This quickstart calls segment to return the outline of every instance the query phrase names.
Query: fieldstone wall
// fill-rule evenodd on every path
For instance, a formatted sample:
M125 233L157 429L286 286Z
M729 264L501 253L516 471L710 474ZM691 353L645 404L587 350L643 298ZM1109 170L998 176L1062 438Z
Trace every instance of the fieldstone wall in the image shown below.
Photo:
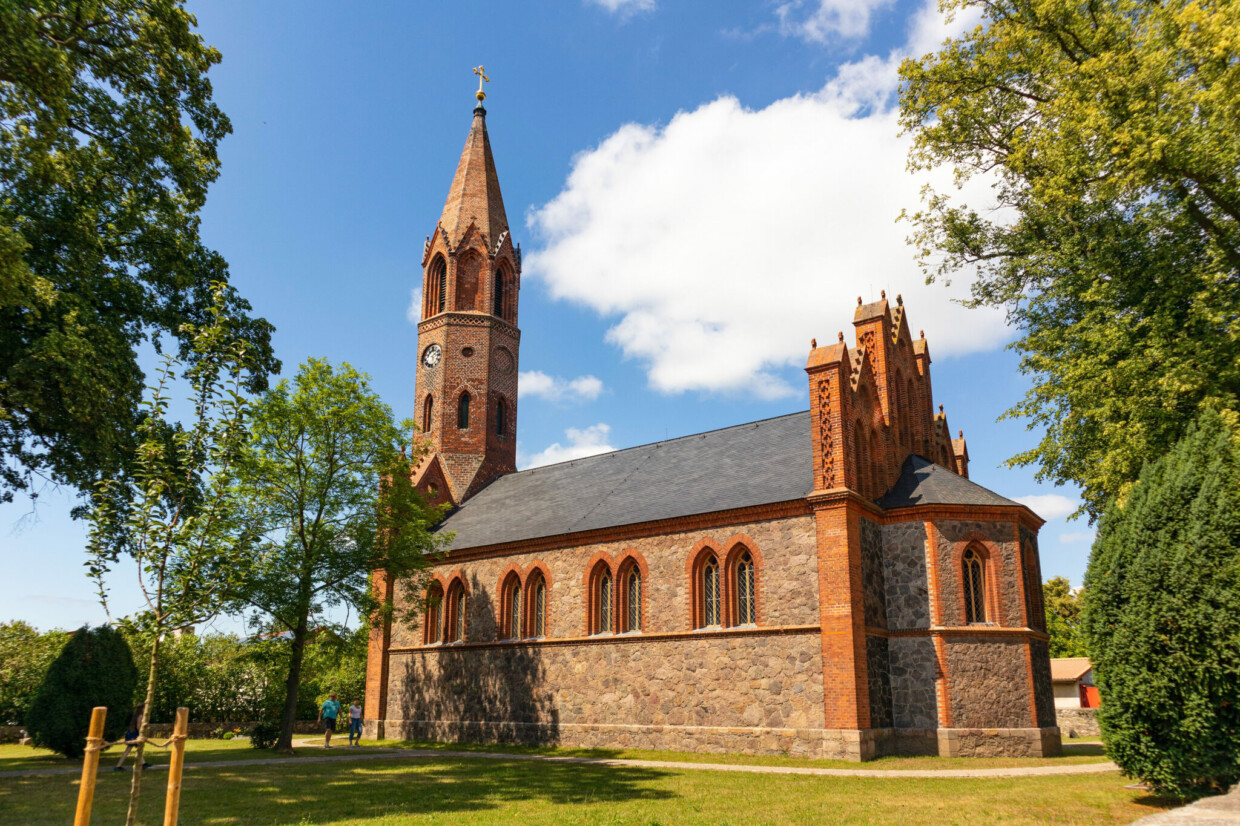
M864 617L866 627L884 629L888 627L886 603L886 589L884 575L882 531L878 524L862 517L859 521L860 527L860 546Z
M883 566L887 627L893 630L906 630L916 628L928 628L930 624L928 590L925 559L925 527L920 521L887 525L882 528Z
M815 526L812 515L749 524L708 534L688 532L547 551L540 554L517 554L465 562L446 561L432 571L446 578L459 571L468 585L466 636L468 642L497 641L499 591L503 577L514 568L524 576L535 562L544 565L548 573L547 638L574 638L586 635L587 568L600 556L617 565L628 549L638 552L648 565L643 584L643 632L674 632L691 630L690 583L687 569L690 553L699 542L707 539L723 558L737 542L746 542L761 558L756 577L759 626L818 625L817 560ZM421 628L393 627L391 646L395 649L422 645ZM397 599L402 607L408 605L410 595L397 587Z
M895 637L888 641L893 709L893 726L899 729L932 729L938 726L938 712L935 688L936 672L936 659L933 640L928 637Z
M867 671L870 707L870 726L874 728L890 728L893 724L893 702L889 660L888 639L883 636L866 636Z
M1098 710L1094 708L1060 708L1054 710L1056 717L1056 722L1065 738L1075 737L1100 736L1100 727L1098 721Z
M659 639L627 636L562 644L544 642L432 647L392 653L387 734L398 731L411 738L524 742L821 755L824 747L824 704L819 632L771 633L758 631L713 632Z
M979 637L949 638L944 645L949 679L952 727L972 729L1031 728L1033 700L1030 696L1030 683L1026 665L1026 641L1020 639Z
M1056 726L1056 713L1050 667L1049 646L1047 642L1040 640L1031 640L1029 644L1033 676L1035 708L1039 727Z

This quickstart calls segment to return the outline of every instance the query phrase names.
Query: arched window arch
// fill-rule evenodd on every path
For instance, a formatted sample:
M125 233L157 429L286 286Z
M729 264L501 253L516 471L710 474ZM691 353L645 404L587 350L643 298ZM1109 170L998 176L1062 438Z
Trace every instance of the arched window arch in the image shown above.
M501 637L505 639L516 639L521 636L522 596L522 590L520 576L515 572L511 572L505 580L501 589Z
M426 292L425 313L426 317L444 312L446 308L447 278L447 267L445 259L441 254L437 254L430 264L426 281Z
M643 586L642 571L636 560L630 557L626 562L622 563L617 581L618 603L618 620L619 630L624 633L637 632L642 631L643 621Z
M697 610L696 614L697 626L703 628L722 625L722 612L720 568L717 556L712 552L702 558L696 573Z
M458 429L468 429L469 425L470 411L470 395L468 391L463 391L458 399L457 422Z
M983 557L973 548L966 548L961 560L962 576L962 588L964 595L966 624L983 623L987 621L985 593L985 570Z
M433 396L428 394L425 399L424 403L422 428L424 432L430 432L433 425Z
M735 601L734 612L736 625L751 625L757 623L756 604L756 581L754 560L751 554L746 549L738 557L734 565Z
M460 580L456 580L450 585L447 595L447 608L445 612L444 637L445 642L461 642L465 641L467 600L464 587Z
M483 258L474 250L468 250L457 259L455 271L455 281L456 287L454 301L455 309L459 311L485 310L485 305L479 306L479 282L483 277Z
M547 636L547 585L546 580L541 571L536 570L528 576L526 587L526 623L525 636L535 638Z
M507 406L505 401L501 396L496 403L496 411L495 432L497 436L503 438L506 434Z
M615 584L612 571L607 562L601 560L592 569L590 577L590 591L588 629L588 634L612 633L615 629L614 617L615 599Z
M424 644L440 643L442 639L442 629L441 618L444 592L442 586L439 582L433 582L429 587L426 595L424 617Z

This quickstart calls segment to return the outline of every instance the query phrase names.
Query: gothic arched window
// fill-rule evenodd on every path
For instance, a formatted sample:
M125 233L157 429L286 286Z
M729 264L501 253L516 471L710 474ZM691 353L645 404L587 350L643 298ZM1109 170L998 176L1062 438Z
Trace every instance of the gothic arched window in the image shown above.
M522 599L520 577L514 572L509 577L503 589L503 616L501 626L501 635L507 639L515 639L520 637L521 631L521 617Z
M447 270L446 263L442 255L437 255L430 265L427 286L429 294L427 305L429 315L442 313L446 310Z
M721 626L720 572L717 559L711 554L705 561L701 569L701 581L700 592L702 596L701 601L701 627Z
M746 550L737 561L735 567L736 599L736 625L747 625L756 624L755 566L751 554Z
M423 419L423 426L422 428L424 432L429 432L433 425L433 397L428 394L424 402Z
M962 581L965 605L965 619L967 624L981 623L986 622L984 567L982 557L972 548L967 548L962 558Z
M536 571L530 575L527 585L527 614L526 637L542 637L546 635L546 609L547 591L546 582L541 572Z
M622 584L624 591L624 610L622 620L622 631L627 632L633 632L642 630L642 587L641 572L635 563L629 568L624 577Z
M443 599L443 588L437 581L428 588L425 605L424 622L424 640L425 644L439 643L442 638L441 615Z
M507 416L506 403L503 398L498 398L496 405L496 420L495 431L497 436L502 437L506 435L506 420Z
M466 597L463 586L459 580L450 585L447 598L447 609L445 613L445 631L444 638L446 642L461 642L465 640L466 610Z
M470 396L468 392L463 392L459 398L458 403L457 419L459 429L468 429L469 425L470 407Z
M591 603L588 621L588 633L593 634L614 632L613 615L615 596L612 572L606 561L600 561L591 573L590 580Z

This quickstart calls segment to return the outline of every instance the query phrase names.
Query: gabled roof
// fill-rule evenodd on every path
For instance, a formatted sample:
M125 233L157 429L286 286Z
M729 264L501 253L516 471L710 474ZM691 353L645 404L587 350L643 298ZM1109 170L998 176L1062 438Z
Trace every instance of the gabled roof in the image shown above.
M890 509L931 504L948 504L1022 507L1018 503L1001 496L941 466L916 455L912 455L905 461L899 478L896 483L877 503L881 508Z
M1092 669L1091 660L1087 657L1079 657L1077 658L1054 658L1050 660L1052 682L1077 682Z
M458 550L802 499L813 491L811 421L809 411L783 416L504 475L464 503L441 524L440 530L456 532L451 548ZM887 509L923 504L963 504L1021 506L920 457L908 458L896 486L876 503Z
M812 449L809 412L798 413L504 475L470 499L442 523L442 530L455 531L453 550L788 501L804 498L813 488Z
M473 121L447 197L440 221L451 245L458 246L473 222L486 237L487 244L492 248L500 242L501 236L509 230L485 122L485 110L479 105L474 111Z

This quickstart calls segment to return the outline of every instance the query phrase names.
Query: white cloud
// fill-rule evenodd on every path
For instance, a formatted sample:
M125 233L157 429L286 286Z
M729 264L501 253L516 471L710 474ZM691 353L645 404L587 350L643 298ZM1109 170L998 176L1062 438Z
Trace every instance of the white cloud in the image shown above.
M550 376L540 371L526 371L520 373L518 378L519 398L538 397L554 402L583 401L595 400L602 392L605 386L601 380L592 375L585 375L569 380Z
M966 310L951 300L967 294L968 273L962 273L953 287L927 286L905 238L911 227L895 222L902 208L916 208L923 179L905 171L908 140L901 138L893 101L899 56L948 32L938 17L916 17L905 50L848 64L818 93L780 100L761 110L746 109L733 97L724 97L676 116L664 127L628 123L595 148L578 155L562 192L527 217L545 247L526 257L525 272L546 282L553 297L579 302L614 320L606 339L646 365L649 384L661 392L730 391L771 398L805 392L777 375L784 368L803 364L811 337L833 342L837 330L849 330L857 295L869 300L902 292L914 333L924 327L933 356L991 349L1009 336L1000 310ZM947 170L932 177L941 190L953 186Z
M611 427L603 422L582 429L568 428L566 434L567 445L555 442L539 453L529 456L518 457L521 469L528 469L614 451L616 448L607 443Z
M776 10L781 34L798 37L811 42L827 44L833 37L858 38L869 34L871 18L874 12L892 4L893 0L798 0L790 0L777 6Z
M1059 541L1064 544L1087 543L1092 543L1096 536L1096 532L1092 531L1087 531L1083 532L1066 532L1059 535Z
M417 324L421 318L422 308L422 291L420 287L411 288L410 302L406 310L406 318L410 323Z
M1050 520L1066 517L1076 511L1080 505L1080 501L1058 494L1043 494L1016 497L1015 501L1025 505L1043 519Z
M601 7L612 13L626 17L635 13L651 11L655 8L655 0L587 0L588 2Z

